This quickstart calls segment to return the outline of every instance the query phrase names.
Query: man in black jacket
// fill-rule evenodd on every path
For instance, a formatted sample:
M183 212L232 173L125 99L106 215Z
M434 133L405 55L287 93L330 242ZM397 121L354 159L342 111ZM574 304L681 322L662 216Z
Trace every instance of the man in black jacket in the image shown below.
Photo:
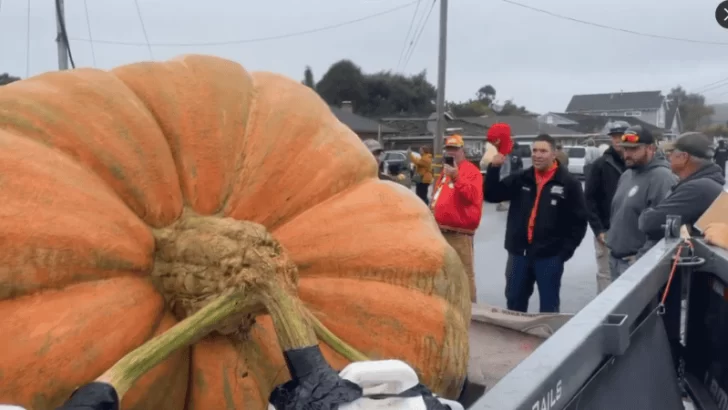
M621 175L626 169L622 153L621 138L628 127L620 126L610 129L608 134L612 139L611 147L606 150L602 156L593 162L585 182L585 198L589 214L589 224L594 234L594 242L597 265L597 294L602 291L612 282L609 268L609 250L606 246L606 239L605 235L610 226L610 213L612 201Z
M586 233L588 218L581 185L564 167L560 167L556 161L556 145L554 139L545 133L537 137L532 147L533 167L500 180L500 167L506 159L501 155L497 155L489 167L484 184L484 194L486 202L495 203L510 201L505 238L505 247L511 258L511 270L506 287L507 308L511 310L525 312L534 289L534 283L538 285L541 312L559 312L561 279L565 262L571 258Z

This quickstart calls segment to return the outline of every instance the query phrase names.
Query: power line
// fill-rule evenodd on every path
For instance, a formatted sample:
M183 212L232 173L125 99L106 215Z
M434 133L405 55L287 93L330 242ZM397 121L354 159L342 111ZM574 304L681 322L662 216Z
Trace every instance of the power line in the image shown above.
M711 87L705 86L708 88L703 87L702 91L698 92L701 94L708 92L724 87L728 84L728 78L721 80L721 83L712 85Z
M95 51L91 27L89 12L87 2L87 0L84 0L84 4L85 14L87 25L87 29L91 50L93 67L97 66Z
M369 15L356 19L317 28L288 33L272 36L244 39L227 41L213 42L183 43L147 43L101 40L93 41L98 44L108 44L138 46L176 47L214 46L218 46L242 44L252 43L276 40L306 35L334 29L372 19L410 7L416 4L418 0L415 0L400 6ZM81 38L70 38L75 41L89 41L89 39Z
M424 18L421 22L422 23L419 31L416 36L414 40L411 44L409 49L409 53L406 57L402 65L402 71L405 68L413 55L420 38L425 29L430 16L436 4L437 0L433 0L433 2L430 8Z
M395 71L398 71L408 45L408 40L412 31L413 26L414 28L414 23L421 4L421 0L418 0L407 31L397 64ZM409 43L411 44L412 39Z
M707 41L701 40L682 38L655 34L636 31L632 30L609 26L593 22L582 20L541 9L524 4L511 0L500 0L506 3L524 8L557 18L604 29L626 33L634 35L658 39L676 41L696 44L700 44L724 46L728 46L728 43L724 42Z
M27 0L27 11L26 44L26 79L30 74L30 36L31 32L30 28L31 14L31 0Z
M139 20L140 21L143 34L150 56L151 59L154 60L154 56L151 44L150 44L145 25L144 21L138 0L134 0Z
M434 3L428 12L422 14L419 20L415 25L412 39L411 39L405 52L404 58L401 67L402 72L407 65L410 58L414 48L419 39L420 32L424 29L425 22L429 19L429 15L434 7Z
M719 80L705 85L697 88L698 90L713 86L714 85L727 81L728 81L728 78L724 78Z

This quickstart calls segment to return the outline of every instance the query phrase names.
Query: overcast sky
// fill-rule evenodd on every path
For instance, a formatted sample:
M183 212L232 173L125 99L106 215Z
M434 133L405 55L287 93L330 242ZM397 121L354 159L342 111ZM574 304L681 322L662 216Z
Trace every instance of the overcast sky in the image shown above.
M715 23L716 0L514 0L555 13L608 26L666 36L727 44L723 45L696 44L637 36L559 19L498 0L450 0L447 100L470 99L481 85L492 84L500 101L511 98L535 112L564 111L572 94L668 89L677 84L699 91L721 79L727 80L705 94L713 102L728 102L728 31ZM414 2L410 0L242 0L139 0L150 43L188 44L184 46L152 46L153 58L159 60L186 53L212 54L236 60L252 70L271 70L301 80L305 66L311 65L317 80L332 63L344 58L351 59L367 72L396 69L416 4L384 15L333 29L282 39L215 46L194 44L252 39L308 30L353 20ZM23 77L57 69L54 8L52 0L0 0L0 71ZM93 40L129 42L142 45L121 45L72 40L71 45L77 66L105 68L151 58L133 0L87 0L91 34ZM439 4L428 20L421 37L404 71L414 73L426 69L430 80L436 84ZM66 0L66 19L71 39L89 39L84 0ZM422 0L417 17L429 10L433 0ZM30 43L26 47L27 13L30 2Z

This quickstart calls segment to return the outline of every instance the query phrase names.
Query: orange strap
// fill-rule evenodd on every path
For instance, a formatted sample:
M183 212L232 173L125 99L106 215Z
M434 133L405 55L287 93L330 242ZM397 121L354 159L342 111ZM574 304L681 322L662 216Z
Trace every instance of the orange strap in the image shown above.
M535 175L537 187L536 196L530 215L528 223L527 237L529 245L533 240L533 233L541 195L543 188L547 182L551 180L555 174L558 165L555 162L549 169L543 172L536 171Z

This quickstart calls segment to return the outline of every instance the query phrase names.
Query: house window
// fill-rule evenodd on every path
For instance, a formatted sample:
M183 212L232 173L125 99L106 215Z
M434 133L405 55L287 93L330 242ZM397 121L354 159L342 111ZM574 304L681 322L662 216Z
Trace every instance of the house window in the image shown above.
M633 117L640 117L642 113L640 112L642 111L629 111L625 112L624 116Z
M608 114L609 113L604 113L604 112L599 115L603 116L607 116Z
M548 115L546 119L546 123L549 124L553 124L554 120L553 122L553 117L552 115Z

